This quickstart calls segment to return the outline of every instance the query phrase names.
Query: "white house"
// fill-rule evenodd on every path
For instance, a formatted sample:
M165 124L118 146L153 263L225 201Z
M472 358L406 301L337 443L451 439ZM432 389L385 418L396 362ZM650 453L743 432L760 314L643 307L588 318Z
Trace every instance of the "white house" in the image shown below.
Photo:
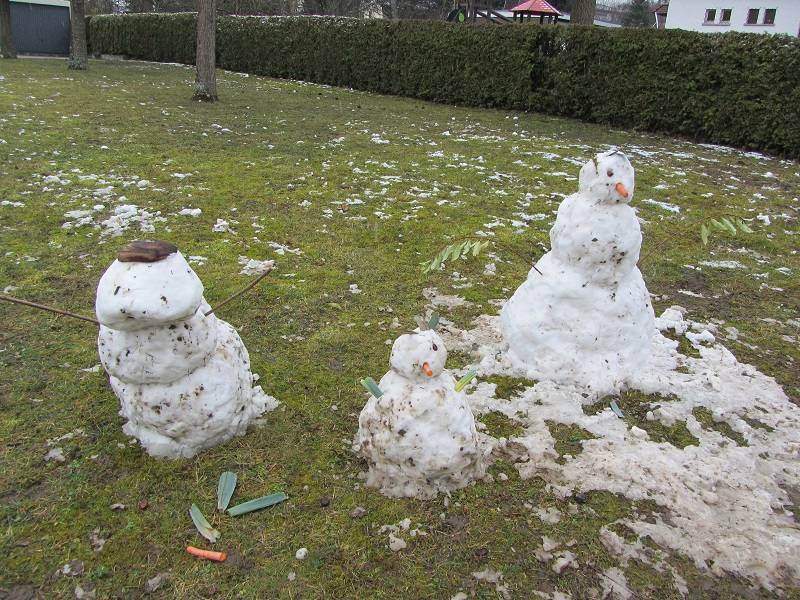
M665 27L704 32L717 32L734 31L758 33L783 34L800 37L800 0L670 0L666 17Z

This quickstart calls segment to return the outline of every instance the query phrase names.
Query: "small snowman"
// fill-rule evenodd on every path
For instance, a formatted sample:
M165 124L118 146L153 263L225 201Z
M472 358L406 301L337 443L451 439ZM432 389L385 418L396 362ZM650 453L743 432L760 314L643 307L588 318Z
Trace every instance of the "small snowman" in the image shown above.
M501 329L509 348L509 358L523 367L530 379L543 379L580 386L601 394L614 392L633 380L648 362L654 327L654 314L648 291L637 265L642 238L639 222L633 209L628 205L634 193L634 170L627 158L617 150L599 155L581 168L578 192L565 199L560 206L555 223L550 232L552 250L541 258L501 311Z
M433 329L422 324L418 329L400 336L393 344L390 360L390 369L377 385L368 377L363 383L373 393L360 415L355 443L369 463L368 486L379 488L382 493L391 497L433 498L440 492L446 493L467 486L473 479L480 478L485 474L473 415L462 388L474 375L473 371L458 382L445 367L447 351L442 340Z
M110 383L121 404L120 415L128 420L122 430L137 439L151 456L163 458L189 457L244 433L252 421L278 402L253 385L248 353L237 332L227 323L214 315L203 297L203 285L175 245L159 241L138 241L126 245L99 281L96 298L96 313L99 321L98 348L101 362L109 376Z

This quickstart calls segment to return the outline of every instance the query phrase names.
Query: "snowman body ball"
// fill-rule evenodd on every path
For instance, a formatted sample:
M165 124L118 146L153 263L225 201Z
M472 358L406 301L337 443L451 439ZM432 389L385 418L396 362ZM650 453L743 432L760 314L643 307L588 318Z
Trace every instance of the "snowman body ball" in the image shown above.
M473 415L463 391L456 391L456 380L445 367L447 351L441 338L432 330L417 330L398 337L393 345L390 360L390 369L380 381L375 391L360 414L356 445L369 463L367 486L379 488L383 494L392 497L414 497L420 499L431 499L441 492L445 493L465 487L473 480L485 474Z
M539 260L526 279L502 309L501 327L511 361L520 364L531 379L544 379L587 388L599 395L614 392L633 380L648 362L654 327L654 314L648 291L637 265L642 239L638 218L629 204L634 192L634 171L628 159L620 152L607 152L599 155L581 168L578 192L565 199L560 206L550 234L552 249Z
M139 241L126 245L99 281L96 299L96 313L99 321L98 348L100 359L121 406L120 415L127 420L122 431L136 438L150 455L161 458L189 457L245 433L247 426L276 401L265 394L258 385L254 388L248 353L238 334L229 324L215 316L204 299L202 283L174 245L155 241Z

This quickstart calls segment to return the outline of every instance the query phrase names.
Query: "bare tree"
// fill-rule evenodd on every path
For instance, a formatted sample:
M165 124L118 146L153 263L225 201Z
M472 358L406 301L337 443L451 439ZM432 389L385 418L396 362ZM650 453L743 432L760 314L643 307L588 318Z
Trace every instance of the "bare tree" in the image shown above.
M216 6L215 0L199 0L197 35L195 93L192 99L196 101L214 102L218 100L215 69Z
M571 5L572 10L570 18L570 24L582 24L593 25L596 5L596 0L572 0Z
M70 26L71 30L70 39L70 54L68 62L68 69L77 70L84 70L88 69L88 57L86 33L86 25L84 0L70 0Z
M10 0L0 0L0 57L5 58L17 58L11 27L10 16Z

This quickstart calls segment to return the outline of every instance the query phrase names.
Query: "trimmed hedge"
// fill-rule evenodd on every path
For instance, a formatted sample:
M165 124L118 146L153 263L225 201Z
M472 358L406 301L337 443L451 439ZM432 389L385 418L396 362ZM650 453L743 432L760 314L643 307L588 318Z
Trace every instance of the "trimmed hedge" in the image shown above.
M89 18L88 41L90 52L95 55L104 54L123 55L130 58L161 62L176 62L186 64L194 64L196 56L196 41L197 19L196 13L182 13L178 14L137 14L93 16Z
M475 26L435 21L360 20L329 17L220 17L217 38L218 67L272 77L301 80L451 104L535 111L603 124L669 134L800 158L800 40L791 37L741 33L709 34L685 31L629 28L612 29L582 26ZM197 15L141 14L91 17L89 31L93 53L121 54L138 59L194 64Z

